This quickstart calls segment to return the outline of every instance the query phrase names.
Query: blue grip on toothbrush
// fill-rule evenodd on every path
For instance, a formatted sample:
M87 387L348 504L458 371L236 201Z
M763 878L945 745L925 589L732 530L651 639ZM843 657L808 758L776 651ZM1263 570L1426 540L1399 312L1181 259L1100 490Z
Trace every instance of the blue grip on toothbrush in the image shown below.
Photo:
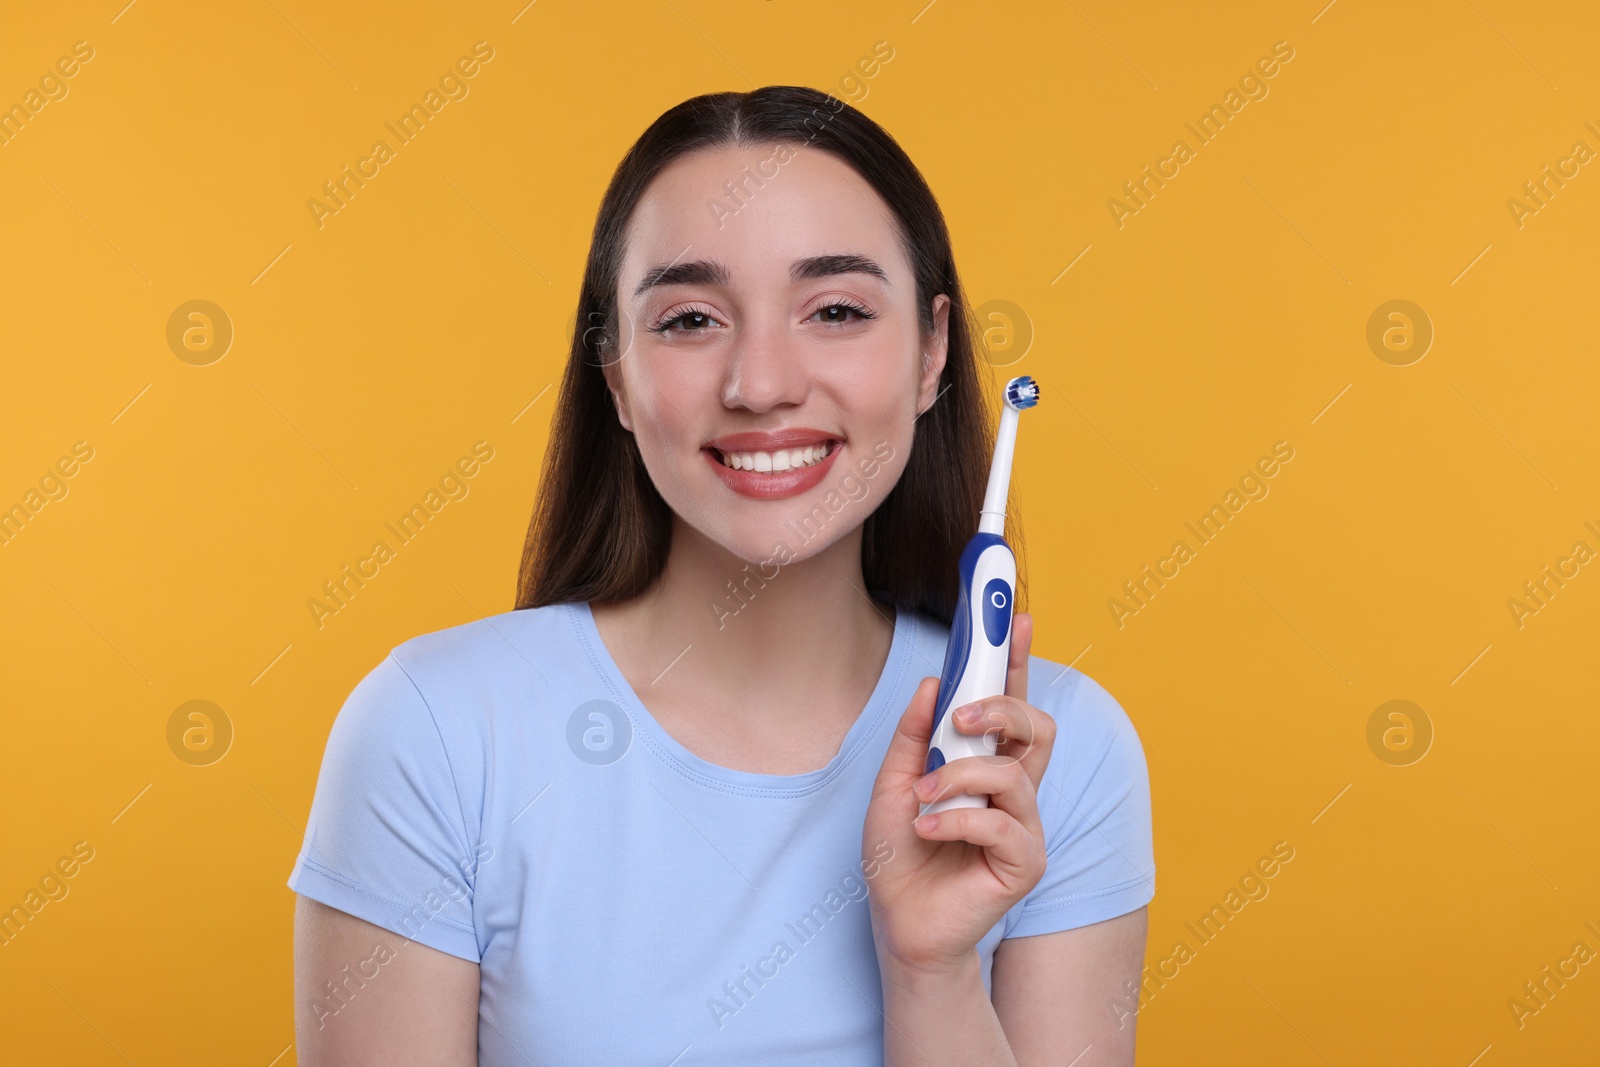
M957 603L940 678L940 686L932 724L933 730L937 731L971 658L972 646L971 607L972 599L969 593L973 583L973 574L976 563L983 550L995 544L1009 548L1002 535L979 533L972 538L963 551L958 564L960 580ZM1010 588L999 578L987 583L985 593L997 585L1005 591L1004 615L1000 616L986 605L984 616L985 638L996 647L1004 642L1009 632L1011 619Z
M924 772L929 773L953 759L976 754L993 754L996 746L993 734L975 736L958 733L946 717L951 708L1004 692L1012 622L1015 561L1008 544L1000 534L979 531L968 543L958 563L960 585L933 717L931 741ZM987 807L987 797L959 794L923 806L922 813L956 807Z

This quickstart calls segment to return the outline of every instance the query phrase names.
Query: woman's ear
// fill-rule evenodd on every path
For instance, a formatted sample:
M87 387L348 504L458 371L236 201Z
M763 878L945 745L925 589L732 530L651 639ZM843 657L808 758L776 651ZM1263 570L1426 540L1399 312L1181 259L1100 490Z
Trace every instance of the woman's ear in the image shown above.
M931 314L934 327L933 333L925 340L918 396L918 415L924 413L937 400L939 383L948 355L948 330L951 301L947 294L939 294L932 299Z
M625 387L618 360L611 360L602 362L602 371L606 384L620 423L628 432L633 432L633 428L627 402Z

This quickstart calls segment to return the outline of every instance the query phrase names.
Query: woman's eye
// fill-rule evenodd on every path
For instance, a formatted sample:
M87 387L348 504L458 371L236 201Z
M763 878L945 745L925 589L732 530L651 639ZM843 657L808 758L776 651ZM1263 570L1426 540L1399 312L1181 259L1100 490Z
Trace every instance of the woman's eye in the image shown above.
M671 332L698 332L708 327L715 321L706 313L691 310L661 321L652 329L656 332L660 333ZM674 331L673 327L682 327Z
M819 308L813 315L820 316L819 322L840 324L847 323L855 319L869 319L875 316L863 308L852 304L836 303Z

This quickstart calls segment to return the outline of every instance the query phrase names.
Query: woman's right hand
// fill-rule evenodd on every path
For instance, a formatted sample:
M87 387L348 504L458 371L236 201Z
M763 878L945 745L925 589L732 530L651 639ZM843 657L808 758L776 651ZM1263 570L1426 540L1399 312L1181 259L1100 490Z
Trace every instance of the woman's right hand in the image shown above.
M1005 694L963 706L979 713L968 723L950 707L956 730L974 736L994 729L1001 736L996 755L962 757L924 775L939 679L924 677L896 730L875 783L863 830L863 872L867 874L874 935L881 964L918 977L955 972L970 963L978 941L1039 882L1046 870L1044 834L1036 794L1052 752L1057 725L1050 715L1026 702L1032 626L1029 614L1019 612L1014 619ZM957 793L988 794L989 807L955 809L918 818L921 803ZM931 786L933 793L918 795L918 784Z

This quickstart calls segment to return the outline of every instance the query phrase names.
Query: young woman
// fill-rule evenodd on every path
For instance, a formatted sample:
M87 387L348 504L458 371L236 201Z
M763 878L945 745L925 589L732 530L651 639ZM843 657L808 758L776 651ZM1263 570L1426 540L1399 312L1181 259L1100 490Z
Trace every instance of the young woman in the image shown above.
M957 593L957 557L977 525L993 432L947 230L927 184L890 135L846 103L808 88L770 87L694 98L661 115L622 160L600 206L514 611L403 642L355 688L334 723L296 870L296 1017L301 1064L586 1065L1131 1064L1148 901L1154 892L1148 783L1140 740L1120 706L1088 676L1030 654L1032 617L1017 614L1006 695L973 704L966 732L999 731L1000 755L955 760L923 776L938 676ZM990 794L990 805L917 819L923 801L952 793Z

